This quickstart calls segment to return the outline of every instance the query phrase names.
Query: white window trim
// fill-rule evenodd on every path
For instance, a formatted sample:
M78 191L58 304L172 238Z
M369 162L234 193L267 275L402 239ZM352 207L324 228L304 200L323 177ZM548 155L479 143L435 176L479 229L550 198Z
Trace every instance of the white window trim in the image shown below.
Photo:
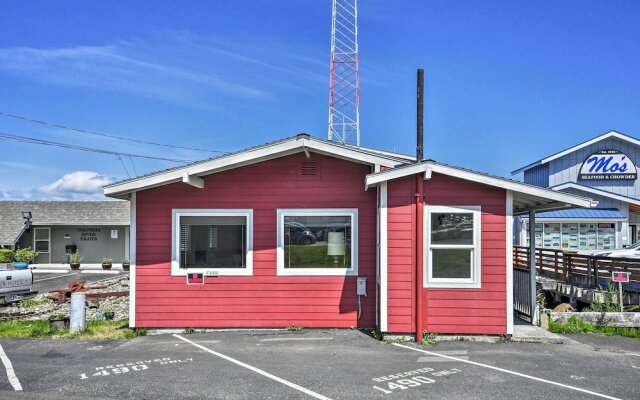
M358 210L354 208L352 209L277 209L277 275L284 276L353 276L358 274ZM329 268L285 268L284 261L284 216L349 216L351 220L351 267L347 269Z
M185 276L189 273L203 273L207 276L253 276L253 209L172 209L172 245L171 276ZM178 255L180 254L180 244L179 240L180 236L180 216L239 216L246 217L247 224L246 247L246 268L180 268Z
M423 269L424 273L423 284L425 288L481 288L481 206L425 206L423 229L424 229ZM431 213L468 213L473 212L474 227L473 230L473 245L471 261L471 278L432 278L431 226ZM437 245L437 248L447 248L454 249L463 247L458 245Z

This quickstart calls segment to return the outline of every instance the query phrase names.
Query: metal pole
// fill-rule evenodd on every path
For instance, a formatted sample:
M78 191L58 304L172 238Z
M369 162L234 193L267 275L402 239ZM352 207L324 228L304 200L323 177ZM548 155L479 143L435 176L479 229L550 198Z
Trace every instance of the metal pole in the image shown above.
M619 296L620 308L620 312L624 312L623 307L623 301L622 286L622 282L618 282L619 286Z
M529 212L529 243L530 255L529 259L530 269L530 314L532 325L538 325L538 311L536 295L537 294L536 287L536 277L537 273L536 268L535 235L535 211L531 210Z
M417 74L417 139L416 158L416 162L420 162L424 159L423 144L423 133L424 97L424 69L418 69Z

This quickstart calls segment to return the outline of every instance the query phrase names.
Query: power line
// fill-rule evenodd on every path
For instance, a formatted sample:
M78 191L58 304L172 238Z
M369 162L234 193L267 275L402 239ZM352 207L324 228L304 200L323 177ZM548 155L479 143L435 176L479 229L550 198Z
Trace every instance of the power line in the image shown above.
M135 165L133 161L133 158L131 157L129 157L130 162L132 166L133 171L136 177L138 176L137 171L135 167Z
M128 170L125 164L120 155L117 155L117 157L121 163L129 179L130 177L131 179L131 175L130 175Z
M51 141L29 137L0 132L0 139L9 140L25 143L35 144L65 148L90 152L120 156L132 157L180 163L189 163L193 161L188 160L176 159L135 154L112 151L81 146Z
M146 141L109 134L81 129L35 119L34 118L7 113L0 111L0 116L3 116L18 119L25 121L58 128L82 133L99 136L120 140L143 144L172 148L194 151L225 154L229 152L225 151L215 150L199 148L182 146Z

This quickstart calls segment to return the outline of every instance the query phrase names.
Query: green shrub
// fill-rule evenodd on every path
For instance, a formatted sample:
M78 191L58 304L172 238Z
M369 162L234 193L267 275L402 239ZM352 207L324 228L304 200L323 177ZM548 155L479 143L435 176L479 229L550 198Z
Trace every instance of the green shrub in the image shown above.
M10 249L0 249L0 263L10 263L14 261L14 251Z
M32 251L30 247L25 247L27 248L21 248L15 251L15 253L14 258L16 262L28 262L32 260L36 257L37 257L39 253L34 251Z

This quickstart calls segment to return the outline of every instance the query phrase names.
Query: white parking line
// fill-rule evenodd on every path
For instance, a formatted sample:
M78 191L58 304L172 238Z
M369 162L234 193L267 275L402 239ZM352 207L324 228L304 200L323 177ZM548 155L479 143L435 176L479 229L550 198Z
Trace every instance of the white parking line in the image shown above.
M68 273L71 271L69 270L42 270L32 269L32 273L35 274L46 274L44 273L53 274L51 273L59 274L63 274Z
M66 276L70 276L75 274L70 274L68 275L63 275L51 277L35 280L34 279L34 283L53 279L57 279L62 278Z
M623 354L630 355L640 357L640 354L628 352L626 352Z
M260 342L264 342L285 341L304 341L321 340L319 341L328 340L333 340L333 338L327 337L319 337L297 338L291 337L289 338L269 338L260 340Z
M230 357L207 348L176 334L172 335L182 340L211 354L224 359L242 367L262 375L292 388L315 398L323 400L331 400L330 398L315 392L296 384L271 374L258 368L252 366Z
M10 360L5 353L1 345L0 346L0 357L5 367L9 381L15 391L23 391L22 387L14 371L12 364Z
M604 398L612 400L622 400L622 399L587 390L580 388L532 376L517 372L493 366L450 356L415 348L397 343L393 343L393 345L407 349L439 357L474 365L513 375L561 387Z

